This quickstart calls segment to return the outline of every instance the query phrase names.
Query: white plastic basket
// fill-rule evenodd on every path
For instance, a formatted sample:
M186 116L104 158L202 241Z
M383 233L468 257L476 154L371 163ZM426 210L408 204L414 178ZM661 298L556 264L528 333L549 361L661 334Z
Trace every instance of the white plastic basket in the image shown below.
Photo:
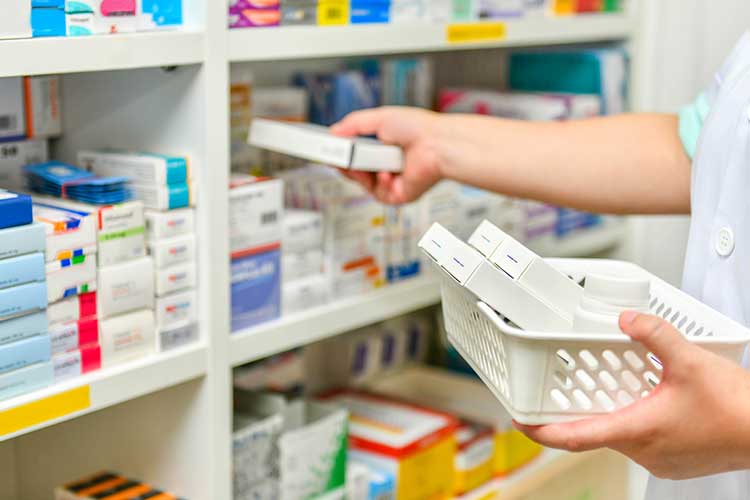
M530 426L575 420L618 410L647 395L659 383L662 369L659 359L624 334L545 333L521 330L506 322L502 316L460 285L447 273L443 271L441 288L445 325L450 341L502 403L516 421ZM578 280L590 273L649 278L651 282L650 312L667 320L692 341L704 348L739 363L750 340L749 330L637 266L629 263L609 260L548 259L554 267Z

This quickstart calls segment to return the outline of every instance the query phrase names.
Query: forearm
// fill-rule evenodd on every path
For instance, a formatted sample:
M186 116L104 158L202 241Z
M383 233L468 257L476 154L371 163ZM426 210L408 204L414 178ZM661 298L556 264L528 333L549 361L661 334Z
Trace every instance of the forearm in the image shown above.
M566 122L527 122L466 115L441 115L436 122L435 146L440 171L445 177L511 196L528 198L585 210L606 213L690 213L690 162L679 139L677 117L673 115L632 114L612 117Z

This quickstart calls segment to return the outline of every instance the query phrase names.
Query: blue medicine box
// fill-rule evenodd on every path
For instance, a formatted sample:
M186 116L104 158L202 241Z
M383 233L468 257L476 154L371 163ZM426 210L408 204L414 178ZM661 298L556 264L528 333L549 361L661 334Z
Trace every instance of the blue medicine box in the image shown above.
M256 253L233 259L231 266L231 287L232 331L234 332L260 324L280 317L281 305L281 251L277 249L264 252Z
M155 26L161 27L178 26L182 25L183 21L182 8L182 0L142 0L142 10L143 14L150 14L151 20Z
M31 0L31 8L44 8L65 9L65 0Z
M66 27L66 16L64 8L32 8L31 16L32 34L33 37L45 37L66 36L67 32Z
M391 2L388 0L352 0L350 7L350 20L351 24L359 24L388 23L390 20L390 12Z
M27 225L0 230L0 259L5 259L31 253L41 252L45 252L46 246L46 237L45 226L39 222Z
M0 375L0 400L4 400L46 387L52 384L54 375L54 370L51 360Z
M13 318L24 314L35 313L46 309L47 305L47 290L46 283L33 283L0 290L0 321Z
M0 346L0 373L4 373L23 368L38 363L42 363L51 360L51 340L49 335L43 335Z
M45 311L41 311L36 313L22 316L12 319L0 322L0 345L18 341L37 336L46 335L48 332L48 319Z
M0 189L0 229L2 229L30 224L33 220L33 214L31 204L31 197L27 195L14 193Z
M0 289L22 285L35 282L44 282L46 278L45 258L43 253L32 253L8 259L0 260Z

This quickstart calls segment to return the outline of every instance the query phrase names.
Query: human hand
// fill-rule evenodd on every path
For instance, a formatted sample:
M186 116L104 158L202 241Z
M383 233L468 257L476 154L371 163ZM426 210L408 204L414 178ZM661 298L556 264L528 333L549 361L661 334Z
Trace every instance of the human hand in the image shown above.
M663 364L662 380L649 396L615 413L576 422L543 426L513 425L532 439L545 446L578 452L607 447L626 455L658 477L670 479L684 479L750 468L750 374L732 362L692 344L668 323L658 317L628 312L620 317L620 329L656 355Z
M413 108L384 107L376 109L359 111L350 114L332 127L331 132L342 137L376 135L382 142L402 147L404 151L404 168L402 173L380 172L376 173L347 170L342 170L343 174L359 183L382 202L392 204L401 204L414 201L442 178L440 171L437 149L440 140L437 136L438 114L429 111Z

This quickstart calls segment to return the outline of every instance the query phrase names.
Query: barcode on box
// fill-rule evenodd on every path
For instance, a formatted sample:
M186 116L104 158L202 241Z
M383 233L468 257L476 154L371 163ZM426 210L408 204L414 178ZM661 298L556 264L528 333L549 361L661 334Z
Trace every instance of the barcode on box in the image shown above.
M15 130L17 127L17 117L14 115L0 115L0 132L2 131Z
M261 224L263 225L276 223L278 220L278 212L274 211L272 212L266 212L261 215Z

